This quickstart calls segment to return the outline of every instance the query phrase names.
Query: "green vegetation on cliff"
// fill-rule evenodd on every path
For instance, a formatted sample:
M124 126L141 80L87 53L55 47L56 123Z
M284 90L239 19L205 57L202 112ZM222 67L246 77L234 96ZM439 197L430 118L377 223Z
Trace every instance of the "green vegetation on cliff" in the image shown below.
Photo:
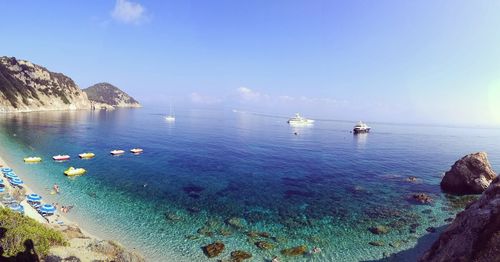
M111 84L107 83L99 83L94 85L83 90L91 101L101 103L107 104L113 106L123 106L121 107L133 106L131 107L139 106L139 102L132 97L115 86Z
M15 213L5 208L0 208L0 253L3 249L0 259L7 257L16 257L23 256L31 246L40 257L47 255L51 246L62 246L67 245L67 243L61 232L52 229L28 217L26 217L18 213Z

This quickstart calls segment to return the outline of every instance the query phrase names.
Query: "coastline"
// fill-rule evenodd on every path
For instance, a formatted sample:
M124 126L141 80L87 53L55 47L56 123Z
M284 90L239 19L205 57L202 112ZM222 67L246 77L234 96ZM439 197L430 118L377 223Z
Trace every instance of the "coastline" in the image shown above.
M41 215L28 203L24 198L19 204L24 207L24 216L34 219L36 221L60 232L67 238L68 246L55 246L51 247L49 257L58 257L63 259L67 257L77 257L83 262L99 259L107 261L117 259L120 261L125 261L136 262L145 261L143 257L135 252L128 251L119 243L113 240L104 240L90 233L63 214L58 209L54 215L46 219ZM36 193L45 198L46 194L32 190L23 178L22 192L26 194ZM3 158L4 152L0 152L0 167L11 167ZM5 193L9 192L11 195L14 189L3 177L5 184ZM0 203L0 207L9 208L3 204Z

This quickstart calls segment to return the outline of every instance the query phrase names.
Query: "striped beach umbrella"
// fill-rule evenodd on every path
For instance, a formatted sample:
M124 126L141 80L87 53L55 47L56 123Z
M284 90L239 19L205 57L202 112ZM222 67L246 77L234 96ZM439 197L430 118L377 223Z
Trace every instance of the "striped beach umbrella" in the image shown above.
M15 178L18 176L13 172L8 172L10 173L6 173L5 176L7 178Z
M31 202L40 202L42 199L43 198L39 195L34 193L27 195L27 200Z
M6 173L11 172L14 170L12 168L4 167L5 168L1 168L2 173Z
M19 186L20 185L24 184L24 182L19 178L18 177L10 179L10 183L13 185Z
M53 214L56 210L56 209L53 205L49 204L44 204L40 207L39 211L43 213Z
M13 211L23 213L24 211L24 207L22 205L15 203L16 204L12 204L8 206L10 210L11 209Z

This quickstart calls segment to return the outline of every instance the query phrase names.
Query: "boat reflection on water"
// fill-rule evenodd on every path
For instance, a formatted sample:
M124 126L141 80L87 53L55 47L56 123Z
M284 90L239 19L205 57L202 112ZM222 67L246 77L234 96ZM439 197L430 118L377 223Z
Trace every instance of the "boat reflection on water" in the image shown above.
M366 146L368 135L368 133L358 133L353 136L354 140L353 140L356 145L357 148L364 148Z

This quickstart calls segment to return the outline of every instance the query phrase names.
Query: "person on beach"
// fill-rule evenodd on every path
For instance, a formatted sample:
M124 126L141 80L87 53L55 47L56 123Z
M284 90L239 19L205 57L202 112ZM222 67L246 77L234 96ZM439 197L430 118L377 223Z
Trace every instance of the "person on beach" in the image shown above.
M58 194L59 194L59 190L60 190L59 186L56 184L53 185L53 190Z

